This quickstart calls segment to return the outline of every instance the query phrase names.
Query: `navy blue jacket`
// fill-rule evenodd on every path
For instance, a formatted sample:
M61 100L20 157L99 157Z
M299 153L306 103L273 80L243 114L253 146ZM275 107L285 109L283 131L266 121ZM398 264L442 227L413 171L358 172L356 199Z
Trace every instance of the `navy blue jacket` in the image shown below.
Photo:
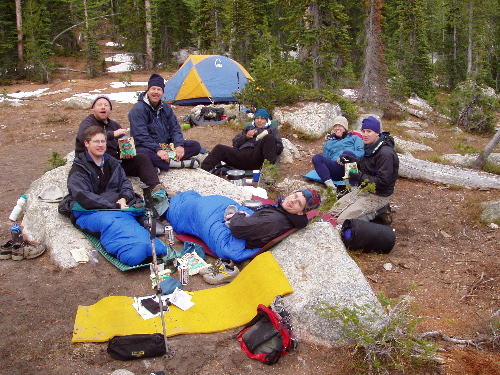
M130 131L131 135L134 139L136 147L142 147L147 148L154 152L161 150L160 143L174 143L175 147L180 146L184 146L184 138L180 127L176 117L169 104L163 101L161 101L155 110L150 103L146 91L140 94L138 101L127 115L130 122Z

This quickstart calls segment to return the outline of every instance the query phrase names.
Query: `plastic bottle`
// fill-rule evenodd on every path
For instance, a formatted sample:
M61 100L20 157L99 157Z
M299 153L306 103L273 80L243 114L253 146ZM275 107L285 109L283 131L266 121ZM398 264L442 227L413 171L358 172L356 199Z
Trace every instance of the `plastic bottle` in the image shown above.
M21 195L21 196L18 200L16 205L12 211L9 217L10 220L12 221L16 221L18 217L22 210L27 198L26 195Z
M14 224L11 229L11 234L13 245L20 245L23 241L23 237L21 228L18 224Z

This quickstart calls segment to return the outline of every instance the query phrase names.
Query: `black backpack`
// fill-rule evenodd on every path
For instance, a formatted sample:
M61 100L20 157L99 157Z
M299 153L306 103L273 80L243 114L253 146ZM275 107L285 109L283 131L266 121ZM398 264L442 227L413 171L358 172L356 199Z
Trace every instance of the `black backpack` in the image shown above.
M283 356L291 350L296 348L296 341L293 337L292 328L290 322L290 315L285 309L279 295L272 305L275 311L260 304L257 308L257 315L238 333L236 338L240 343L241 348L250 358L258 360L268 365L273 365Z

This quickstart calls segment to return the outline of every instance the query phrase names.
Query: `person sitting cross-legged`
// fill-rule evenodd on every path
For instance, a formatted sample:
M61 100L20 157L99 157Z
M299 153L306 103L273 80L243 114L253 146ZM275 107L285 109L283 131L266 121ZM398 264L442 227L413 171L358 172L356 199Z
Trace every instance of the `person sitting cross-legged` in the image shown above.
M253 124L245 127L242 132L238 133L232 140L233 147L217 144L202 163L201 167L205 170L216 174L215 168L222 162L234 168L238 169L247 170L260 169L264 161L267 160L273 165L283 150L283 144L278 128L271 126L270 115L265 109L259 109L255 112Z

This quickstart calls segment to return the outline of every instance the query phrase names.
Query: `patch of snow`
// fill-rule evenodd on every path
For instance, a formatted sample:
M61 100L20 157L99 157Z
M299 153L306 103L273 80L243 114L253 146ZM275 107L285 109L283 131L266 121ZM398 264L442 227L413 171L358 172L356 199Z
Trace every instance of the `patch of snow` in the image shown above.
M119 47L124 45L118 43L112 42L107 42L103 45L111 47Z
M111 82L110 85L110 87L115 88L120 88L132 86L147 86L148 82Z
M133 60L133 58L131 54L123 53L119 53L121 54L116 54L112 56L108 57L105 58L105 61L116 62L129 62Z
M115 101L121 103L136 103L138 98L138 92L120 92L118 93L111 93L105 94L113 101ZM94 94L86 93L79 93L72 96L75 97L83 97L91 99L92 99L96 98ZM72 98L65 98L67 99L63 99L63 101L68 101Z

